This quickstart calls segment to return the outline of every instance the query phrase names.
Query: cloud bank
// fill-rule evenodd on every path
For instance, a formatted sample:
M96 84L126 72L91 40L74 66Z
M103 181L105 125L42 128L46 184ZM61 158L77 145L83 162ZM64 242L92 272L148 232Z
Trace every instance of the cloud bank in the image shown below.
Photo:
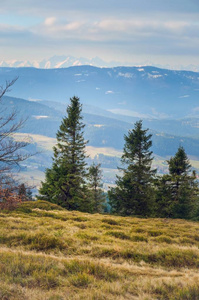
M134 62L142 59L165 63L175 61L190 63L194 64L198 62L199 40L199 4L198 0L177 0L173 1L153 0L125 0L121 1L115 0L102 1L78 0L71 1L61 0L50 0L46 1L30 0L3 0L0 9L0 16L4 16L0 22L0 40L1 46L0 53L1 59L36 59L56 54L73 54L77 56L83 56L90 57L99 56L104 59L128 60ZM31 17L31 24L27 21L29 16Z

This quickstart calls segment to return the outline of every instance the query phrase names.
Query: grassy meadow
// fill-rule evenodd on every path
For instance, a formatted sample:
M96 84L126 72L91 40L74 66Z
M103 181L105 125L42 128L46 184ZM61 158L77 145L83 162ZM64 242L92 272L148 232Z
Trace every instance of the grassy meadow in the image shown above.
M7 300L43 300L86 299L90 300L113 299L166 299L170 300L199 299L199 223L182 220L158 219L144 219L95 214L90 214L73 211L67 211L55 205L41 201L23 203L16 211L0 211L0 299Z

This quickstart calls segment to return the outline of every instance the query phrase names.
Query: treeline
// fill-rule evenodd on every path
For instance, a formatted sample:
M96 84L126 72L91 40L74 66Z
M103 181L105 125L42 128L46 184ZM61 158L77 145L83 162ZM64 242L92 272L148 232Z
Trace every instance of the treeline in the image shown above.
M129 215L172 218L183 218L188 219L197 218L199 214L198 180L197 182L196 172L191 170L191 165L183 147L179 146L177 153L167 161L169 174L157 177L156 170L152 168L153 154L150 150L152 143L151 139L152 135L147 133L148 129L144 130L142 127L142 121L137 121L133 130L129 130L128 135L125 135L125 142L123 154L121 160L124 167L121 168L122 176L117 176L116 186L109 191L109 196L112 212L124 215Z
M153 154L150 150L152 143L152 135L148 133L148 129L143 129L142 125L142 121L138 121L132 130L129 130L128 134L124 136L125 143L121 160L122 168L119 168L121 172L121 176L117 176L116 186L108 191L108 200L111 207L111 213L144 217L161 217L193 219L199 216L198 182L196 176L196 172L192 170L190 163L184 148L180 146L176 154L167 161L169 173L162 176L157 176L156 170L152 168ZM92 164L89 169L85 163L86 157L85 147L88 142L84 140L83 131L85 126L82 121L82 106L77 96L70 99L70 104L67 108L67 116L63 118L61 125L57 133L57 143L53 150L54 151L52 167L46 170L46 177L40 188L38 198L58 204L70 210L79 210L85 212L104 212L107 206L105 194L102 189L100 164Z

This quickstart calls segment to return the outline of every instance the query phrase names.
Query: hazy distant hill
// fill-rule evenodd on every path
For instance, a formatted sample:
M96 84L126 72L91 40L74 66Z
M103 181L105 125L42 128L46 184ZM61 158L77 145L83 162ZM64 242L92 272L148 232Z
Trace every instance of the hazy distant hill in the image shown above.
M93 105L115 113L142 118L171 119L175 119L187 117L197 117L199 114L199 73L184 71L176 71L154 68L156 67L141 67L143 68L134 67L98 68L90 66L78 66L74 67L59 69L53 69L15 68L0 68L0 83L18 76L20 77L11 91L10 95L27 99L35 99L56 101L66 103L71 96L76 95L80 97L83 104Z
M44 135L48 137L55 137L57 131L60 125L62 117L65 115L66 105L62 104L57 104L56 109L52 106L56 104L48 101L42 102L28 101L23 99L5 96L3 99L3 108L6 108L7 113L13 109L18 110L18 118L28 118L24 126L19 132ZM117 119L117 115L112 114L107 111L108 117L101 114L107 114L102 109L98 111L101 115L97 115L97 108L88 105L83 108L84 123L86 124L85 131L85 139L89 140L89 145L97 147L110 147L118 149L122 149L124 144L124 134L127 134L128 130L133 128L133 124L136 119L134 117L131 121L127 122ZM180 144L184 146L188 154L199 158L199 139L195 139L190 137L175 136L174 134L168 134L158 131L158 127L160 127L162 122L167 122L162 120L151 122L152 126L146 126L145 122L150 125L150 120L144 120L144 126L150 128L150 131L153 135L153 149L154 153L161 156L172 155L175 153ZM153 131L153 126L157 129ZM199 132L198 128L195 129ZM189 129L191 132L191 127Z

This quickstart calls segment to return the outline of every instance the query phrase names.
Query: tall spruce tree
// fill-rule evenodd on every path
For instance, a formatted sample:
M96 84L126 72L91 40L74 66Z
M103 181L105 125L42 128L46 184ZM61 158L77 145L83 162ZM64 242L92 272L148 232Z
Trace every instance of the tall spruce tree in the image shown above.
M120 214L129 215L133 215L146 216L151 214L153 210L153 201L154 195L152 186L153 180L156 170L152 169L151 166L153 158L152 155L152 151L149 150L152 145L151 134L147 134L148 129L144 130L142 127L142 121L136 122L133 130L129 130L128 135L124 135L125 143L123 153L121 161L124 167L120 169L124 172L122 177L117 176L116 187L111 189L109 192L109 198L112 209L112 211Z
M63 118L61 125L57 133L57 143L53 150L54 150L53 164L51 168L46 170L46 177L40 189L38 198L46 200L60 205L70 210L90 211L90 205L86 196L86 166L85 157L86 159L85 150L86 142L83 136L83 130L85 126L82 122L82 106L80 103L79 98L74 96L74 97L70 99L70 104L67 108L67 116Z
M191 172L191 166L188 158L184 148L180 146L174 157L172 157L167 161L169 169L169 174L163 176L159 179L157 184L156 207L158 216L176 218L183 218L187 219L191 218L194 214L195 209L198 204L198 184L195 171Z

